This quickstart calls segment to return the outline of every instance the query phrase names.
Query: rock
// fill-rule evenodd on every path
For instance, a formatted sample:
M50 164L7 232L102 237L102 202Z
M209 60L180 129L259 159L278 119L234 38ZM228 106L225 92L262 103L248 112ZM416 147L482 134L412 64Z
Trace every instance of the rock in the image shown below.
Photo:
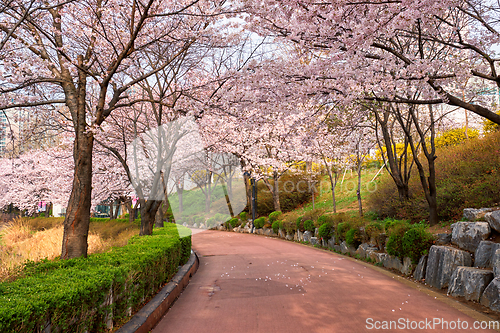
M315 228L314 233L314 237L318 237L319 235L319 229L317 228Z
M335 242L335 238L333 237L329 239L327 243L327 246L330 248L334 248Z
M424 279L425 278L427 262L427 255L423 255L419 260L414 272L414 279L418 281L420 281Z
M436 245L447 245L451 243L452 238L452 234L442 233L436 235Z
M489 223L490 227L498 232L500 232L500 210L495 210L497 211L490 212L485 214L485 220Z
M293 236L291 234L287 234L286 236L286 240L292 241L293 240Z
M466 300L479 301L482 294L485 289L493 279L493 273L490 271L477 268L467 267L457 267L451 277L447 293L455 297L458 296L465 297Z
M321 241L321 246L326 248L327 246L328 248L328 241L322 238Z
M339 245L334 244L333 249L337 252L341 252L341 246Z
M284 230L283 229L279 229L278 236L280 238L285 238L286 234Z
M308 242L310 242L310 240L313 235L311 231L305 231L303 234L303 241Z
M481 241L478 247L475 252L474 261L474 266L478 268L492 268L492 258L496 250L500 248L500 244L489 241Z
M303 232L299 231L297 231L298 241L300 242L304 241L304 236Z
M457 266L466 266L470 267L472 264L471 254L467 252L450 247L433 245L429 252L427 263L425 278L426 283L431 286L440 289L448 287L450 279Z
M495 311L500 312L500 277L495 277L486 288L483 293L480 299L480 303L485 306Z
M345 241L343 241L340 245L340 251L344 254L348 253L349 251L349 249Z
M493 272L495 277L499 277L500 275L500 249L496 249L493 253L493 254L491 258L491 267L493 268Z
M407 257L406 256L403 260L403 264L400 272L406 276L410 276L415 268L415 266L412 261L411 258Z
M465 208L463 211L463 218L468 221L476 221L483 218L486 213L490 212L496 208L482 208L478 209L470 208Z
M384 267L397 270L400 271L402 270L403 266L400 259L398 257L389 255L386 255L383 259L383 261L382 262Z
M480 242L485 239L489 236L491 232L491 228L487 222L458 222L453 229L452 234L452 243L458 246L462 249L472 252L475 252Z
M311 237L310 242L310 244L314 246L315 245L319 245L319 241L317 237Z
M376 251L371 251L370 253L370 257L374 262L379 263L384 261L386 256L388 256L388 254L384 253L374 252Z
M362 258L369 258L369 256L368 252L371 251L375 251L379 249L367 243L362 243L358 248L356 251L356 255L357 254Z

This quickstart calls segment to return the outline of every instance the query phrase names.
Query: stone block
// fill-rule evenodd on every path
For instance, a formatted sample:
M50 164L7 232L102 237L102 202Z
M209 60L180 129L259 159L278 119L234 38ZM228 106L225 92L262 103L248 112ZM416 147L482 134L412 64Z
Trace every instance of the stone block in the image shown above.
M448 294L455 297L459 296L463 297L467 300L475 301L479 301L482 294L485 289L493 279L493 274L491 271L477 268L467 267L457 267L451 277L448 289Z
M382 262L384 267L391 269L394 269L401 272L403 265L400 258L399 258L395 256L387 255L384 257Z
M435 244L438 245L447 245L451 243L452 238L452 234L441 233L436 235L436 240Z
M466 250L471 252L475 252L480 242L488 238L491 232L491 228L487 222L458 222L453 229L452 234L452 243L460 247L461 249Z
M472 264L471 254L465 251L445 246L439 246L433 245L429 252L427 263L425 278L426 283L431 286L440 289L448 287L452 274L458 266L466 266L470 267Z
M500 244L489 241L481 241L478 247L475 252L474 261L474 266L480 268L492 268L492 259L494 254L497 249L500 249Z
M402 268L401 269L401 273L405 275L406 276L410 276L413 272L415 268L415 266L412 261L411 258L407 257L406 256L403 260Z
M303 234L303 241L308 242L310 242L311 238L312 236L313 238L313 235L311 231L305 231Z
M465 220L473 222L481 219L484 218L486 213L490 212L495 209L493 208L482 208L478 209L472 208L465 208L463 211L463 217Z
M481 296L480 301L481 304L495 311L500 312L500 277L495 277L489 284L486 288Z
M314 246L315 245L319 245L319 241L317 237L311 237L310 242L310 244Z
M484 219L489 223L490 227L498 232L500 232L500 210L496 210L485 214Z
M419 260L414 272L414 279L420 281L424 279L425 278L428 255L423 255Z

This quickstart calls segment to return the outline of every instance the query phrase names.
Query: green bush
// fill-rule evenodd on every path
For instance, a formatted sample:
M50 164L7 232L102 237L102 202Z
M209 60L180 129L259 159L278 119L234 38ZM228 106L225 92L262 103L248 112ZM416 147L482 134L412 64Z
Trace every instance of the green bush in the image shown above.
M421 256L428 254L428 252L433 243L434 238L432 234L427 230L427 226L424 224L415 224L412 228L405 232L402 240L402 244L403 256L411 258L413 263L417 264Z
M273 221L272 228L273 232L277 234L281 228L282 230L283 228L283 223L280 221L275 221L274 223Z
M384 224L380 222L374 222L371 222L365 226L365 232L367 236L368 240L373 239L371 238L376 239L378 236L379 235L384 232Z
M403 239L404 235L411 227L411 225L405 221L400 221L394 220L386 223L386 230L389 237L386 244L386 250L388 254L402 258L404 257L403 243Z
M297 229L296 228L296 223L294 222L285 222L283 225L283 227L285 230L287 234L294 234Z
M295 223L296 223L296 230L303 232L305 231L303 221L303 217L298 217Z
M280 211L275 211L269 214L269 222L272 223L273 223L279 219L279 218L282 214L282 212Z
M332 225L328 223L325 223L321 225L318 230L318 234L322 239L326 240L330 239L333 235L334 234L334 230Z
M241 220L246 222L247 220L247 214L248 216L247 212L244 212L244 211L240 213L239 216Z
M331 216L323 215L322 215L318 217L317 222L318 226L320 226L326 223L328 223L333 224L333 220Z
M350 228L346 233L345 240L348 245L353 247L356 248L361 244L361 233L359 229L357 228Z
M256 219L255 218L254 225L256 229L258 229L262 228L265 225L266 221L265 217L260 217Z
M245 219L241 224L241 226L240 224L241 228L244 228L246 226L247 222Z
M238 218L233 218L225 222L225 225L227 229L231 229L235 228L240 225L240 222Z
M309 231L314 232L314 224L312 220L305 220L303 224L305 231Z
M336 235L339 243L345 240L346 240L346 234L352 227L350 223L348 222L342 222L338 224L336 230Z
M189 229L168 224L163 228L155 229L152 236L133 237L125 247L114 248L109 252L90 255L86 258L63 260L46 260L36 263L30 262L25 265L22 273L23 277L11 282L0 283L0 332L27 332L42 331L49 320L54 331L82 331L97 332L106 331L106 315L112 312L114 324L123 322L130 307L135 311L143 305L143 301L154 295L176 272L179 266L187 262L191 251L191 237L187 235ZM113 305L101 306L112 291ZM179 238L179 232L187 236Z

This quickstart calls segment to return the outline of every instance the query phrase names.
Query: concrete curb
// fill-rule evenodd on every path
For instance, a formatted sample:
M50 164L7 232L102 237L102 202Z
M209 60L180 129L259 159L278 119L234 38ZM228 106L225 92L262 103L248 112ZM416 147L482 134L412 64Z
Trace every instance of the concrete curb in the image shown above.
M193 250L188 261L178 272L166 286L125 324L115 332L120 333L146 333L153 329L163 316L167 312L174 301L188 284L191 277L197 270L199 266L199 258Z

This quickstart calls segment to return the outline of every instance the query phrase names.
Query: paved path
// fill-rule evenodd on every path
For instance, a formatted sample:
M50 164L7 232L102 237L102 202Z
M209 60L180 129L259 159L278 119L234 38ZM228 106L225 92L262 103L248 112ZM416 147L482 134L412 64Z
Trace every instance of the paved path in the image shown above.
M264 332L373 332L377 320L380 327L387 321L396 321L400 328L409 328L427 320L429 325L418 332L479 332L472 329L467 330L447 329L436 321L447 321L450 329L459 320L462 328L464 320L471 329L475 319L449 305L430 296L408 283L401 283L398 279L375 268L339 255L290 242L254 235L212 231L193 234L193 247L200 256L200 267L184 292L152 332L209 332L225 333ZM430 325L434 319L436 326Z

